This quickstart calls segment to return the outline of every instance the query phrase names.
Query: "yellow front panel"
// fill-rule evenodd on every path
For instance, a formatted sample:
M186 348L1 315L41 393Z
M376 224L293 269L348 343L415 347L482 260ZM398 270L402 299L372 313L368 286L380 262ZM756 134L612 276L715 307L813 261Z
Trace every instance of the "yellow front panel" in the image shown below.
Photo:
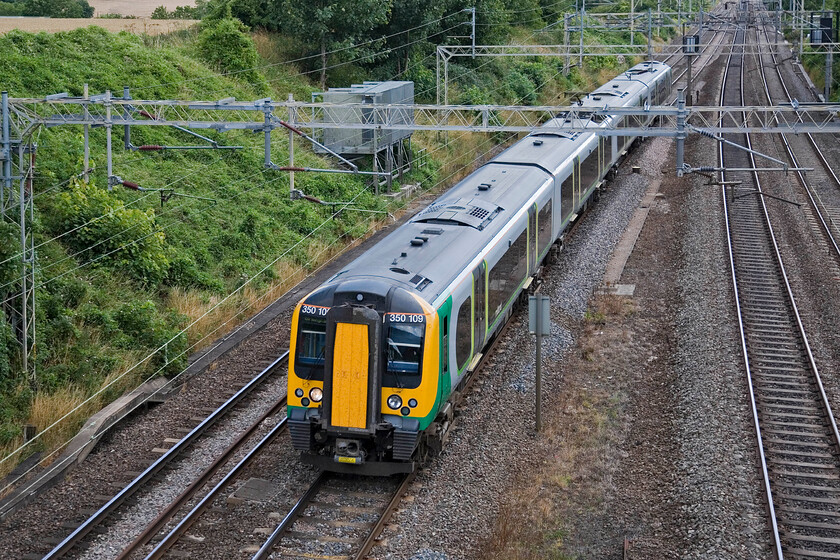
M369 359L368 336L368 326L348 323L337 323L334 349L333 368L331 422L333 426L356 428L365 428L367 417L368 371Z

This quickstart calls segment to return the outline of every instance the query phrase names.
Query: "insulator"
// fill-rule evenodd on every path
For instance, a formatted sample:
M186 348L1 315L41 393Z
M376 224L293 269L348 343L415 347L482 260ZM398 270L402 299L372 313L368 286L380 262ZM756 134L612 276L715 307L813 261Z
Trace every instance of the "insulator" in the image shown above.
M164 150L164 147L160 145L143 145L136 148L140 151L157 151Z
M699 129L694 129L696 132L704 136L714 139L719 140L715 134L709 131L704 130L697 128Z
M138 111L139 114L147 118L152 120L156 120L156 118L145 110L142 110Z
M129 181L123 181L120 183L124 186L133 190L140 190L140 188L139 184Z

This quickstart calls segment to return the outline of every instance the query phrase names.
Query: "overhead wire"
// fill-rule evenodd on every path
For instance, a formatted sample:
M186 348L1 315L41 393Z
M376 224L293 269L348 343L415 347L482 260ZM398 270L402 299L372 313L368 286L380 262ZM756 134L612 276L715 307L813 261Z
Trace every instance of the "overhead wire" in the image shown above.
M110 387L129 373L150 359L156 354L165 348L178 337L185 334L192 326L212 312L275 264L292 250L298 246L305 240L309 238L342 212L346 207L354 202L366 189L361 189L358 194L348 202L341 208L337 210L309 233L298 241L252 276L243 284L214 305L179 332L176 336L171 338L165 343L149 354L144 358L130 367L124 372L99 390L71 411L61 417L36 436L36 438L28 442L0 460L1 465L10 458L14 456L28 445L34 441L47 431L50 430ZM209 334L203 337L176 356L176 360L209 336ZM438 181L435 186L441 185L459 172L459 170L455 170L446 177ZM474 158L473 162L477 161L489 153L494 149L495 145ZM4 491L16 484L27 473L23 473L21 477L9 483L3 490ZM225 326L234 318L231 318L213 330L211 334ZM161 372L163 368L161 368L148 378L150 379ZM50 456L60 451L66 444L56 449ZM280 179L279 177L263 183L268 184ZM174 379L179 377L187 370L185 369L176 375ZM374 226L373 222L368 228L366 235ZM243 310L253 306L252 302L243 308ZM482 143L485 144L492 140L488 138ZM256 301L260 301L261 297Z
M317 53L295 59L262 65L234 71L213 73L210 77L193 78L184 80L134 87L131 91L140 91L148 89L178 85L211 79L217 77L224 77L259 70L263 70L279 66L290 65L322 57L321 53ZM403 30L381 38L361 42L328 51L325 53L327 56L358 48L365 45L375 43L383 39L391 38L427 27L431 25L437 24L462 13L458 11L443 16L439 18L406 30Z
M187 333L190 328L222 305L254 280L264 273L271 267L332 220L364 193L367 189L362 189L349 201L345 203L311 231L283 252L276 258L246 280L243 284L224 297L171 338L120 374L71 410L66 413L44 429L31 440L18 447L0 460L0 465L16 455L43 435L54 428L144 363L149 360L179 337ZM241 313L236 313L229 319L178 354L175 359L179 358L225 326ZM0 492L3 493L15 485L38 466L35 465L15 479L9 482ZM71 437L44 459L47 459L60 452L72 439ZM438 181L435 186L440 186L458 172L454 170L450 175ZM155 372L147 376L146 381L155 377L167 366L163 366ZM492 151L492 147L472 160L476 161ZM173 377L171 381L175 381L186 372L186 368ZM254 304L250 304L240 308L240 312L246 310ZM368 228L365 235L373 229L373 222ZM246 323L238 328L243 328Z
M51 242L57 241L68 235L86 227L88 227L105 218L110 217L119 209L113 207L110 211L95 217L84 223L78 225L55 236L38 243L33 249L37 249ZM207 168L224 160L221 158L205 164L202 168L197 169L175 179L166 184L162 188L167 188L180 182L197 173L205 171ZM158 193L154 191L150 191L125 205L125 207L130 207L150 197L157 195ZM0 261L0 265L10 261L21 257L23 253L19 252L12 256ZM9 284L0 285L0 289L9 285ZM73 178L65 182L65 184L69 183ZM103 241L111 240L109 239Z

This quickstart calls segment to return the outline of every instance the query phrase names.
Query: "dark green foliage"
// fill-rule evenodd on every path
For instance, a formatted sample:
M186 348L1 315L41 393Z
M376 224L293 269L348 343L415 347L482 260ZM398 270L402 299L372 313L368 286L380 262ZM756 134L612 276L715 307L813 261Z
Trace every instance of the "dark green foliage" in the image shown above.
M19 228L8 222L0 222L0 287L0 296L3 296L11 290L9 285L20 272L20 256Z
M15 386L17 381L14 376L14 371L12 366L18 344L11 327L7 322L4 316L0 313L0 395L4 394L12 390ZM2 410L0 410L0 417L3 415ZM0 436L0 441L2 441L2 436Z
M72 230L65 238L68 244L76 252L76 260L82 264L89 261L104 264L124 273L146 285L156 284L166 276L169 264L164 248L164 236L155 223L155 214L153 209L142 210L126 207L123 202L105 190L81 181L73 181L68 190L57 195L53 211L47 218L47 226L55 235Z
M115 311L113 318L117 326L123 334L122 343L128 347L141 347L149 350L156 351L152 361L156 370L163 368L163 373L174 373L180 371L186 363L186 356L182 354L186 348L186 336L178 334L180 318L172 314L161 317L153 301L147 301L124 304Z
M189 6L177 6L173 11L169 11L162 5L155 8L151 15L151 19L201 19L206 14L207 8L207 3L202 0L198 0L195 7Z
M89 18L93 17L94 9L86 0L24 0L23 5L23 15L30 16L64 18Z
M204 23L198 38L197 45L200 56L210 64L225 73L240 74L239 78L264 89L267 85L256 69L259 64L259 58L253 41L247 33L247 28L238 20L230 18L216 20L210 20Z
M0 16L23 16L25 7L22 2L6 2L0 1Z
M537 99L537 93L534 84L522 73L517 70L512 70L506 76L504 85L508 92L508 94L514 101L514 103L521 105L533 105Z

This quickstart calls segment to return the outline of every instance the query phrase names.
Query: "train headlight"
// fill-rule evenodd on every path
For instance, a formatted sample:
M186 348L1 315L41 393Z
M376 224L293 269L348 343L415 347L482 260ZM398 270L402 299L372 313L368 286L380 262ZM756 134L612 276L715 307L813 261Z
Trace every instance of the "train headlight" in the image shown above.
M304 393L302 389L300 388L296 388L295 391L295 396L297 396L299 398L303 397Z
M387 404L391 409L396 410L400 409L402 405L402 400L400 396L395 394L389 396L387 400Z
M323 395L322 389L317 387L313 387L309 392L309 396L313 402L321 402Z

